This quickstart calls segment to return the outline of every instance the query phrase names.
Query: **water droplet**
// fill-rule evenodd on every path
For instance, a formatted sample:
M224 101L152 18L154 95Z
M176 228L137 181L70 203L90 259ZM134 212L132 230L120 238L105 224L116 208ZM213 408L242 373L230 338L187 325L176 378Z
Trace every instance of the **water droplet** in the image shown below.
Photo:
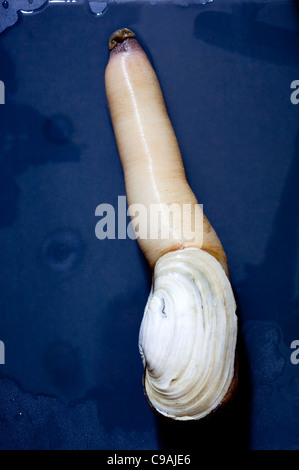
M93 1L89 1L89 5L91 13L92 13L96 16L102 16L107 12L108 8L108 3L106 2Z
M29 7L30 5L32 9L20 9L20 11L22 14L27 16L39 13L45 9L48 6L49 0L38 0L34 6L34 0L28 0Z
M6 0L2 2L2 4L3 8L8 9L9 7L9 2Z
M46 239L42 245L41 256L44 264L54 272L65 272L74 268L81 260L83 248L81 240L77 233L70 231L63 230L57 232Z

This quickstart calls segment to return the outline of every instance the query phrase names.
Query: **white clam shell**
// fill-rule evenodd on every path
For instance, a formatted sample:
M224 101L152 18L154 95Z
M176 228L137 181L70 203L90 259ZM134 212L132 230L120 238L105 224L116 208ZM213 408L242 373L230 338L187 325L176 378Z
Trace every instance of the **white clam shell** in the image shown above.
M188 248L166 253L156 262L152 289L145 310L139 334L139 349L145 368L144 384L148 398L156 410L166 416L179 420L198 419L203 418L220 404L230 387L234 374L235 351L237 336L236 304L230 283L220 263L211 255L197 248Z

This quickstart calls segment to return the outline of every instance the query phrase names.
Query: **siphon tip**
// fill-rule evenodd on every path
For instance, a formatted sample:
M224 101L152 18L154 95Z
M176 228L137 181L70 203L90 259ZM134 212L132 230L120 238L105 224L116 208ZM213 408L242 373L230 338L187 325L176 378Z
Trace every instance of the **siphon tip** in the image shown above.
M133 38L136 36L135 35L132 31L127 28L123 28L118 30L113 33L109 40L109 50L111 51L117 44L122 43L125 39L129 38Z

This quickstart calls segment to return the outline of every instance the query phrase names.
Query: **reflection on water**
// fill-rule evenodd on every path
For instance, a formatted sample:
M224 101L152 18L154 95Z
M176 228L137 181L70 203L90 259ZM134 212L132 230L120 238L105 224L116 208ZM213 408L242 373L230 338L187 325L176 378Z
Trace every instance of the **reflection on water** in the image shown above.
M13 100L13 95L20 85L16 77L14 64L8 53L0 43L1 71L1 77L6 86L6 104L0 107L0 227L12 226L18 215L18 199L20 195L20 189L17 183L16 178L27 170L29 166L36 166L45 165L50 162L54 163L79 161L81 152L78 146L71 141L73 126L71 117L58 115L52 116L43 116L36 110L29 105L19 104Z
M292 134L294 109L289 100L289 83L298 76L289 77L289 66L298 68L298 33L296 29L263 23L259 16L263 3L252 5L237 2L237 6L214 2L204 7L181 8L132 6L118 8L111 6L100 22L70 7L65 18L59 17L54 7L20 22L17 27L6 31L0 44L1 77L6 86L7 105L0 107L0 149L1 307L1 333L5 332L6 364L1 368L0 405L1 420L0 441L3 448L84 448L200 450L244 449L262 443L271 447L271 438L277 447L291 435L296 436L295 421L298 417L298 382L295 375L296 369L290 369L287 350L282 345L292 339L298 327L298 297L296 293L295 277L298 264L297 242L298 224L298 134L292 145L285 144L286 159L292 158L262 262L245 266L245 276L234 285L238 301L241 327L239 342L240 372L239 393L234 403L221 414L201 423L170 423L152 415L142 391L142 365L138 353L138 331L149 288L150 276L146 263L132 241L99 242L94 235L96 205L124 192L123 179L104 96L104 71L108 54L106 43L112 31L125 25L139 31L142 39L149 36L155 46L155 62L161 64L157 73L179 88L178 99L189 108L189 122L182 125L188 141L198 132L200 102L195 104L194 87L184 86L186 78L199 80L204 66L213 62L215 46L240 55L249 64L271 64L271 70L261 66L261 80L267 80L267 74L285 73L287 109L283 115L289 117ZM201 180L203 192L213 196L212 205L221 199L220 193L225 185L228 192L235 178L244 178L245 167L230 151L230 140L223 139L228 160L219 173L219 159L208 152L203 170L196 150L194 154L196 173L191 177ZM27 57L35 78L39 68L53 68L59 78L53 87L61 99L51 105L47 114L45 102L37 104L29 93L21 96L20 91L28 63L22 62L21 45L33 45L41 38L42 55L37 47ZM262 133L253 130L249 137L237 133L236 117L232 111L226 115L225 129L234 135L234 141L250 143L256 137L256 146L264 143ZM226 107L230 98L243 94L237 79L232 84L227 83L218 107ZM219 121L209 106L215 99L211 92L206 101L202 124ZM252 154L253 166L262 158L275 159L278 175L285 170L273 144L273 156ZM262 87L249 95L255 110L260 104ZM227 211L228 226L238 226L237 216ZM175 64L179 77L169 77L168 67L172 60ZM173 37L182 30L180 50L176 51ZM40 179L43 191L26 200L33 187L38 188ZM220 69L228 66L226 57L216 54ZM260 243L254 230L248 234L248 243ZM202 133L201 153L210 147L210 140L203 142L207 134ZM11 51L5 48L10 35L17 47ZM238 103L230 101L241 120L243 115ZM156 37L158 23L164 39L163 45ZM246 196L242 191L238 203L246 208ZM213 193L206 174L215 176ZM214 212L221 226L222 207ZM61 36L68 38L70 30L74 32L70 41L61 42ZM197 56L213 58L205 63L197 60ZM273 212L272 201L265 200L269 212ZM281 137L274 131L271 137L276 143ZM271 118L279 120L279 108ZM232 259L232 277L237 261ZM43 85L34 80L38 90ZM284 435L277 432L277 422Z
M259 265L246 265L246 278L235 288L241 293L243 303L247 313L251 318L278 321L284 332L287 343L293 339L294 331L298 324L299 298L296 292L296 277L298 257L299 204L299 189L298 185L299 163L299 131L295 137L293 156L282 191L279 205L274 218L272 230L267 243L263 262Z
M265 3L252 3L248 2L244 4L237 4L231 13L219 11L203 11L197 17L194 24L194 34L196 38L207 43L238 54L268 62L282 66L289 66L298 67L299 43L298 38L299 28L295 30L268 24L256 18L258 13L261 8L265 7ZM290 3L283 2L276 7L281 9L283 15L286 8L290 9Z

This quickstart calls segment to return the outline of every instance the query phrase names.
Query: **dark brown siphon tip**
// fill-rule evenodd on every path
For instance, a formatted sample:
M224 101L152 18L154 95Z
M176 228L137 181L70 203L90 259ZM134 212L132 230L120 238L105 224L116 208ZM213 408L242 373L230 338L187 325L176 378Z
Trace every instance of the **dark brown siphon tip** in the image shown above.
M111 51L117 44L121 43L127 38L133 38L136 36L135 35L132 31L127 28L123 28L118 30L113 33L109 40L109 50Z

